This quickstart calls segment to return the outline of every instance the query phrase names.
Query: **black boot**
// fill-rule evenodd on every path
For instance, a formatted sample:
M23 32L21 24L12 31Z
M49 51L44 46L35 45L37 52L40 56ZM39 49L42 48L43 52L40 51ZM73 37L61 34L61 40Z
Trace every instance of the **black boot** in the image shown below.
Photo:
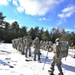
M52 71L50 70L48 70L49 74L50 75L54 75Z
M27 59L27 54L25 56Z
M35 57L34 60L35 61L36 61Z
M31 54L29 54L29 57L31 57Z
M57 75L63 75L63 72L62 72Z

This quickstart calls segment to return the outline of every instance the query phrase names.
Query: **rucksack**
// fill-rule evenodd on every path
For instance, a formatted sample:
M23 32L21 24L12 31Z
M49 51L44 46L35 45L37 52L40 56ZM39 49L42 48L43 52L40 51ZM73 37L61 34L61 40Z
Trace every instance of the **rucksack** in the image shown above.
M40 46L40 44L39 39L35 39L33 42L34 48L39 48Z
M60 49L59 56L62 58L67 57L68 53L69 46L68 41L60 41Z
M31 44L31 36L25 36L26 44L28 46L32 45Z

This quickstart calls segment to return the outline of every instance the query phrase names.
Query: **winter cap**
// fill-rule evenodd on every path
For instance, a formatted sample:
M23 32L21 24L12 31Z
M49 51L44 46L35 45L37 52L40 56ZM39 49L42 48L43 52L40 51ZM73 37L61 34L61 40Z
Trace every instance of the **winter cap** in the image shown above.
M60 39L58 38L56 38L55 42L60 41Z

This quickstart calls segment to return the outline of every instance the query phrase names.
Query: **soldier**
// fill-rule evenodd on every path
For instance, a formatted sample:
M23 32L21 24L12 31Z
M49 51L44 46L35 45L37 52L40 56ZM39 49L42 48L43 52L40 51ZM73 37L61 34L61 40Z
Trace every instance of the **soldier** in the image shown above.
M51 62L51 66L50 69L52 69L47 71L50 72L50 75L53 75L54 69L55 62L60 73L59 74L59 75L63 75L62 69L61 66L61 57L59 56L60 46L60 39L58 37L55 41L55 45L54 43L52 47L54 54L54 56Z
M36 61L36 54L38 54L38 61L40 61L40 42L38 37L36 37L33 42L34 48L34 61Z
M25 46L26 45L25 49L26 49L25 55L27 58L28 51L29 49L29 58L31 55L31 47L32 41L31 36L26 36L25 39L25 44L26 42Z

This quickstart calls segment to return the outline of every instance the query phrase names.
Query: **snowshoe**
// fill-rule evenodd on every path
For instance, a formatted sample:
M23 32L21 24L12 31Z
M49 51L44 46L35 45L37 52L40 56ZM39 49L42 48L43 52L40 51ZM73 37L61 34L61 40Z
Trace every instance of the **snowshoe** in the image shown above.
M54 75L54 74L50 72L49 75Z
M10 68L14 68L14 66L10 66Z
M54 75L52 71L50 70L48 70L49 75Z
M28 62L34 60L30 58L28 58L24 60Z

